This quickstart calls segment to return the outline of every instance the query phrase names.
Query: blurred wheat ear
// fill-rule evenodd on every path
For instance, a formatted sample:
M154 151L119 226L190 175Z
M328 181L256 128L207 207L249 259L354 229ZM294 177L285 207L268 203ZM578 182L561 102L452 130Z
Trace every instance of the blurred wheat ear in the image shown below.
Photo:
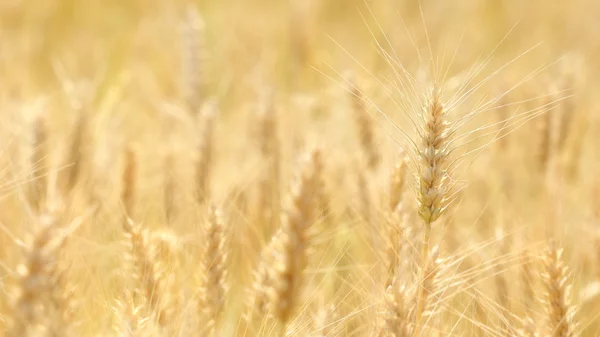
M558 247L557 241L551 241L544 257L543 261L545 268L543 275L543 279L546 289L545 303L548 323L547 332L550 336L557 337L568 337L575 336L576 326L574 318L576 308L571 305L570 295L571 289L571 285L569 281L569 274L568 269L562 259L563 249Z
M190 115L200 114L200 110L206 99L206 75L204 69L208 57L207 55L205 35L205 23L196 7L191 4L187 6L182 29L181 74L182 81L181 86L181 93L182 99Z
M24 259L17 269L18 276L16 293L11 305L11 324L7 332L7 336L37 336L42 333L64 336L75 336L74 327L79 324L73 314L74 297L70 294L73 290L67 279L67 267L60 259L61 252L64 248L71 233L80 225L81 219L75 221L67 227L62 227L56 213L42 213L39 217L33 233L24 244Z
M202 279L199 308L202 310L201 315L209 330L214 330L218 325L225 303L228 288L227 283L227 254L225 242L226 236L225 224L220 210L212 206L210 212L209 218L206 229L205 246L203 252L201 261L202 267Z

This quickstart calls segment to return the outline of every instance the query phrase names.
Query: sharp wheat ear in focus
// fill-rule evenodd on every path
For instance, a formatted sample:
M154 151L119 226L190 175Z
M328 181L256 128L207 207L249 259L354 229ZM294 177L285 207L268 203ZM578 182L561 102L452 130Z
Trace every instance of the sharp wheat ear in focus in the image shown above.
M448 168L450 164L449 159L449 124L447 113L440 99L440 89L433 87L421 114L423 124L419 134L420 138L417 150L419 163L417 175L417 196L418 214L424 225L424 232L422 261L423 273L427 270L424 265L429 262L429 244L432 225L442 214L446 210L449 201L450 185ZM427 301L428 291L423 283L418 299L416 313L416 324L419 324ZM430 279L424 275L424 280Z
M449 147L450 137L447 113L440 99L440 90L434 87L422 111L423 124L419 133L420 137L417 150L419 162L417 177L418 183L417 199L419 216L425 224L426 243L433 223L439 218L448 206L451 183L448 170L449 164Z

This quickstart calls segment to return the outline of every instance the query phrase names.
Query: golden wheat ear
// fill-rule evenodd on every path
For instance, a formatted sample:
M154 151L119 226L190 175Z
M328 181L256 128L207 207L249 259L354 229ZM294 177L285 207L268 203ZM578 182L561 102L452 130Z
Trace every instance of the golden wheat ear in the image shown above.
M262 249L258 264L253 273L253 278L252 285L248 292L246 307L243 319L249 324L257 317L264 317L267 313L269 300L268 295L271 279L270 269L275 261L275 257L277 253L276 248L283 234L281 227L272 237L268 244Z
M227 291L227 254L225 242L226 234L225 226L222 215L220 210L212 206L210 212L205 239L205 244L201 260L202 270L202 281L200 295L200 305L202 320L207 326L207 330L215 330L218 325L219 318L223 312Z
M214 165L215 145L215 130L219 111L216 102L211 100L204 105L197 121L198 125L198 130L201 130L202 137L198 139L197 148L197 156L195 165L196 181L196 196L199 203L204 204L210 199L211 195L212 169Z
M123 206L124 216L122 221L124 226L127 224L127 219L135 216L135 202L136 198L135 194L136 184L137 164L135 152L133 151L132 147L127 147L124 154L124 164L121 182L121 202Z
M385 242L384 261L386 266L385 270L387 273L386 287L391 285L401 261L401 253L404 236L403 229L406 222L407 222L405 209L402 204L406 179L406 163L402 155L394 168L390 181L388 207L385 224L385 227L382 231L385 237Z
M312 332L313 330L313 336L318 337L325 337L336 336L339 334L338 329L338 322L339 318L336 311L336 306L333 304L325 305L321 304L321 306L318 311L314 318Z
M352 104L359 142L368 164L369 169L376 169L381 160L381 155L379 149L377 148L376 129L372 117L367 109L366 100L358 85L354 80L350 79L349 81L350 85L349 91Z
M127 337L150 336L157 336L158 333L154 323L155 319L152 315L148 315L144 312L143 307L135 304L131 293L127 293L122 300L116 300L112 309L117 317L117 321L113 326L113 330L119 334L119 336Z
M434 88L430 97L427 103L424 107L423 118L423 126L420 135L420 141L421 145L418 150L419 163L417 200L419 208L419 215L424 222L427 228L440 217L447 207L450 186L449 183L448 168L450 164L448 161L450 153L449 144L450 140L449 125L447 118L447 112L444 106L440 100L440 94L439 90Z
M156 257L153 253L149 240L150 234L129 218L123 225L125 239L128 248L127 257L133 278L135 282L130 292L134 306L143 308L146 314L155 316L158 322L162 326L168 326L170 318L164 305L164 300L166 291L164 270L160 265Z
M85 109L82 108L77 110L78 115L76 123L69 140L70 142L65 164L66 169L66 175L65 194L70 194L78 183L82 176L86 158L86 147L88 146L89 138L90 119L89 112Z
M535 271L535 267L532 261L533 261L531 250L526 248L521 252L519 257L521 268L520 272L521 280L521 287L523 299L524 307L524 311L527 316L531 316L534 312L534 309L536 298L535 294L536 280L534 277Z
M177 176L175 172L176 168L175 159L175 154L171 148L165 153L162 165L163 169L163 206L166 225L172 226L177 214L178 206L177 201L177 193L179 192L177 184Z
M404 191L406 183L406 176L407 168L406 161L404 157L404 153L402 150L399 157L393 170L390 180L389 186L389 211L394 212L400 204L403 198Z
M539 332L538 334L537 328L534 321L529 317L525 317L522 321L521 326L522 324L522 328L517 330L516 333L517 337L539 337Z
M439 281L440 279L438 275L442 265L442 261L439 257L439 250L435 246L432 250L425 268L422 273L420 288L423 294L417 299L415 315L415 326L418 331L422 331L424 328L422 318L426 318L426 322L430 324L434 323L429 319L434 315L435 304L432 300L434 295L439 287Z
M11 315L12 321L6 335L11 337L36 336L41 333L58 333L58 335L67 336L71 335L76 322L72 314L73 305L72 296L70 296L71 286L67 284L66 274L67 270L59 258L70 235L81 223L83 219L79 218L66 228L61 227L55 213L43 213L39 218L38 227L24 245L24 261L17 267L18 280L16 296L11 305L12 309Z
M280 235L275 243L275 259L269 270L269 283L267 287L270 301L270 311L284 328L289 323L302 296L304 274L307 264L307 248L311 246L310 230L317 217L317 200L313 197L321 186L320 177L316 169L320 155L318 149L310 154L304 166L299 179L292 190L290 205L282 225Z
M182 99L190 115L200 114L200 110L206 99L206 75L204 70L207 60L205 28L205 23L196 7L190 4L186 10L182 32L181 65L181 76L182 80L181 87Z
M417 149L418 158L417 187L417 199L418 213L425 226L422 259L422 271L426 272L432 262L429 258L429 243L432 224L444 213L448 205L451 186L449 182L449 162L451 134L449 130L448 112L440 100L440 90L434 87L422 111L422 126L420 132L420 145ZM423 275L423 283L418 298L416 313L416 324L419 324L426 303L427 291L425 287L425 281L428 275Z
M385 237L384 241L385 245L384 255L386 287L391 285L393 280L400 271L403 260L402 251L406 239L404 231L407 219L405 214L390 214L388 217L384 233Z
M411 316L409 300L412 297L407 288L394 280L387 288L384 295L384 304L380 319L379 336L394 336L398 337L403 336L411 336L413 332L413 327L410 316Z
M265 168L259 179L255 212L257 222L264 224L264 231L267 235L271 235L275 229L280 226L281 198L281 165L282 145L279 133L279 124L280 126L279 114L275 106L273 95L267 88L261 96L259 109L257 115L256 131L254 135L261 156L265 164Z
M548 335L555 337L571 337L575 336L576 325L574 319L575 311L575 307L571 305L570 295L571 287L568 269L562 258L563 249L558 247L558 245L555 241L551 241L543 259L545 270L542 276L546 288L545 301L548 325Z

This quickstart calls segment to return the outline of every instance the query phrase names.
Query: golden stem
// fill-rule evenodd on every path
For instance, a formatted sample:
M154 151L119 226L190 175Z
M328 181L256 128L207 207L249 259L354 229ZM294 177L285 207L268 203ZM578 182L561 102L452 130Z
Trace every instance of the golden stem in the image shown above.
M428 262L430 234L431 232L431 222L427 222L425 225L425 231L423 244L422 263L422 275L421 280L424 280L426 276L425 274L427 270L426 266ZM421 283L419 291L416 314L415 319L415 336L420 336L420 322L422 315L424 303L424 291L425 291L423 283Z

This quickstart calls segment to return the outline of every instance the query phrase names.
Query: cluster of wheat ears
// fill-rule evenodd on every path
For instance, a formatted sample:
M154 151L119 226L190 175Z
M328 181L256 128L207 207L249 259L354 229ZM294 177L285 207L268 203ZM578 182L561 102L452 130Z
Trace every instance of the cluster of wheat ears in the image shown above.
M509 68L534 48L493 67L499 48L467 70L452 76L429 46L416 47L420 67L405 67L388 37L369 31L381 64L391 68L391 78L358 68L344 74L317 62L305 9L300 6L293 12L290 56L295 64L287 75L314 86L314 76L334 80L333 89L310 96L277 87L265 85L266 66L252 70L249 100L238 103L231 84L219 85L207 68L217 56L206 43L210 33L195 6L189 6L182 17L181 53L174 53L181 63L176 103L157 102L151 76L138 81L139 89L130 89L128 76L109 69L103 83L80 83L70 78L63 62L55 61L50 67L60 83L59 94L23 103L2 127L3 190L0 242L2 293L0 324L3 334L12 337L43 336L530 336L551 337L597 336L600 289L592 272L600 260L593 258L596 237L573 223L589 221L585 215L573 216L590 204L579 200L596 198L578 187L587 176L580 164L586 151L584 125L589 118L574 92L584 80L577 76L579 58L570 56L535 68L512 84ZM64 137L48 109L52 103L76 117ZM133 109L160 111L126 117L111 111ZM422 6L402 7L424 16ZM545 72L553 75L540 79L529 81ZM453 62L462 63L455 53Z

